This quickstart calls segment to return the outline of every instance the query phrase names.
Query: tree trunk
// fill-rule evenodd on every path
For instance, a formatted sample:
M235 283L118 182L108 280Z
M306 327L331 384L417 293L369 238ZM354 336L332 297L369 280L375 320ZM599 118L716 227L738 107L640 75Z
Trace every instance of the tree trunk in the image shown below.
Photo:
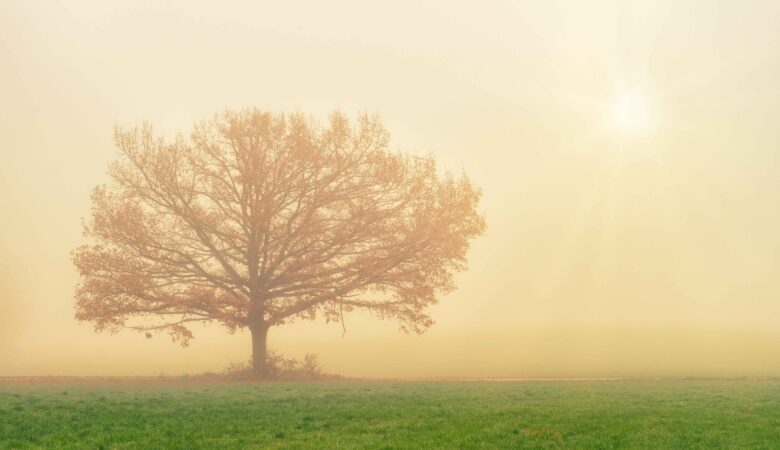
M267 360L267 336L269 327L264 325L257 325L250 328L252 340L252 368L254 376L262 377L264 378L270 376L270 372Z

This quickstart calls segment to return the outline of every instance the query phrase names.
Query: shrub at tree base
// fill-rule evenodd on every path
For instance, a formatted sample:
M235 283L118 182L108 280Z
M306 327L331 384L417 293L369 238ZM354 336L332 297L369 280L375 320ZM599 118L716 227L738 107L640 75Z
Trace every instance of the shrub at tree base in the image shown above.
M305 380L331 380L344 378L342 376L323 372L320 365L317 354L307 353L302 360L286 357L282 354L269 349L267 352L267 358L266 363L268 367L268 379L284 381ZM220 377L229 380L248 380L256 378L252 369L253 365L251 360L248 362L243 362L231 363L222 373Z

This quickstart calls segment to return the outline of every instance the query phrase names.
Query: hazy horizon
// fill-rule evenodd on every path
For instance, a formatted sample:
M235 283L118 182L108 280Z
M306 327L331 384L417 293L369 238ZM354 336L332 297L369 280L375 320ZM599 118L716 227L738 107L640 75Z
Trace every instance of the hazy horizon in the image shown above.
M780 2L640 1L601 1L570 5L548 1L482 2L477 8L454 2L374 4L370 2L255 4L188 2L51 2L10 0L0 5L0 92L0 232L0 375L149 375L217 371L249 357L249 333L228 334L220 326L194 327L195 340L185 349L161 335L148 340L136 332L95 333L90 324L75 321L73 291L78 279L69 253L82 242L82 220L90 215L90 189L107 181L107 164L116 157L111 130L147 120L169 136L189 133L193 124L226 109L253 106L276 112L301 112L323 119L335 108L352 117L364 111L381 115L392 136L392 148L434 156L445 170L466 172L483 193L480 209L489 226L469 251L469 270L455 276L459 288L430 310L436 324L423 336L401 334L396 323L357 313L346 316L346 334L339 323L299 322L270 330L270 347L294 357L317 352L326 371L357 376L437 377L698 376L780 376L780 127L780 27Z

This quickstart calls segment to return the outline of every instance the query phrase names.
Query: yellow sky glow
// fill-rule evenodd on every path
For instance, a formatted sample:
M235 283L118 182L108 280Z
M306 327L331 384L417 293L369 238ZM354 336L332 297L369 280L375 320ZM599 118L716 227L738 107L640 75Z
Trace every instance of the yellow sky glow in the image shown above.
M73 319L73 291L77 278L68 253L81 242L81 219L89 214L89 191L106 180L107 163L115 158L111 128L149 120L170 137L222 109L256 106L272 110L302 111L323 119L334 107L352 115L362 111L381 113L398 149L433 154L445 169L467 172L484 193L481 206L489 228L470 250L469 271L457 275L458 288L431 311L437 323L425 336L403 336L393 322L378 322L367 314L349 314L344 337L339 324L307 323L271 330L270 345L293 356L319 352L326 370L353 375L382 376L768 375L780 375L780 126L780 26L779 1L597 1L375 2L340 0L333 2L67 1L12 0L0 2L0 369L0 374L155 374L218 370L249 355L248 335L229 335L217 327L197 328L190 348L128 332L103 336Z

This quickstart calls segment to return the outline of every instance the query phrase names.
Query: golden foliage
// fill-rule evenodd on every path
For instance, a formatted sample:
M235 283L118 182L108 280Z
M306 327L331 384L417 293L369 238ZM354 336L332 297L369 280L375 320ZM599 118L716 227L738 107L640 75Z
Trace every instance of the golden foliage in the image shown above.
M333 113L325 127L300 114L284 115L249 109L236 112L226 112L196 126L190 137L168 142L155 135L151 126L115 130L115 141L121 157L110 165L111 186L97 186L92 195L92 215L85 232L92 242L75 250L72 258L82 278L76 292L77 319L94 322L96 329L114 331L127 326L141 331L164 330L184 343L193 336L186 325L197 321L218 321L232 331L242 327L271 327L299 318L312 319L319 313L329 320L339 320L343 312L358 308L371 309L378 317L399 319L403 331L422 332L433 323L424 309L437 301L437 295L453 290L452 272L464 269L470 240L484 231L485 223L476 210L480 194L466 177L438 176L434 159L389 152L389 136L378 118L362 115L353 123L339 113Z

